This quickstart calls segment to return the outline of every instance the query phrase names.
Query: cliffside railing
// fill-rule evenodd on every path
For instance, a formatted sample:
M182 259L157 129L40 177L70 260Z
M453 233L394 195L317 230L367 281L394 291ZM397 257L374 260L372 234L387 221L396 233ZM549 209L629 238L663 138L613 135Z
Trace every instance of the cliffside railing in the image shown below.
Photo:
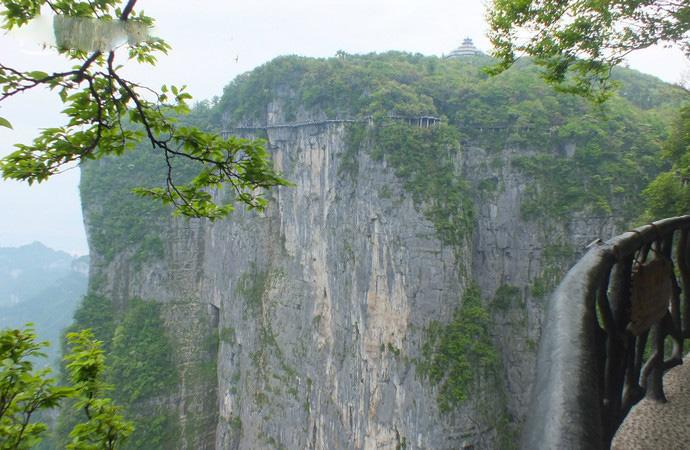
M345 123L364 123L368 122L369 118L365 118L361 119L328 119L316 121L309 121L285 123L280 124L262 125L251 124L232 127L226 130L221 131L221 134L226 137L234 132L247 132L264 131L274 129L298 128L308 126L315 126Z
M690 338L690 270L688 256L690 249L690 215L659 221L622 234L606 242L596 241L581 259L566 275L550 299L537 359L537 374L528 415L522 438L522 447L526 449L608 449L615 433L632 406L645 397L664 402L663 373L682 362L684 340ZM665 359L665 344L667 340L671 342L670 357Z
M356 118L340 118L275 124L258 125L254 124L240 125L221 131L221 135L224 137L240 132L249 132L264 131L274 129L287 129L298 128L308 126L316 126L346 123L364 123L373 124L374 118L371 116ZM424 115L426 116L409 116L389 115L385 119L396 122L401 122L422 128L430 128L440 123L441 119L439 117Z

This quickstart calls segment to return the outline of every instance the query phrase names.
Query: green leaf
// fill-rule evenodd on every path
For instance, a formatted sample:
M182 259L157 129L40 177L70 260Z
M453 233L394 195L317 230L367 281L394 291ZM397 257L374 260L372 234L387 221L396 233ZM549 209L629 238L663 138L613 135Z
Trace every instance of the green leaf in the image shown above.
M38 80L42 80L48 77L48 73L41 71L32 71L27 73L27 75L34 79Z
M13 128L10 122L2 117L0 117L0 126L5 127L11 129Z

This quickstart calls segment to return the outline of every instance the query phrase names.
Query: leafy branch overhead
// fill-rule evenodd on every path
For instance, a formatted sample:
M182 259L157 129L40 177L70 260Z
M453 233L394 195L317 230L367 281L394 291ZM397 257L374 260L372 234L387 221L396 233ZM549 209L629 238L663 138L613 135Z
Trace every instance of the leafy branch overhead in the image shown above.
M490 28L489 37L495 49L494 54L500 61L493 72L503 71L521 55L533 56L544 69L544 77L562 90L588 96L598 100L606 99L612 86L609 80L612 67L621 64L629 53L658 44L675 45L690 57L690 3L682 0L514 0L493 0L489 8L488 17Z
M68 118L66 125L42 130L31 145L16 144L17 150L0 160L0 170L5 179L23 180L29 183L41 182L75 164L125 152L132 149L142 140L149 142L153 151L166 161L167 170L165 187L139 188L138 193L175 206L176 212L188 216L215 219L225 216L233 209L232 200L237 199L250 207L263 208L267 201L261 196L264 188L288 184L272 168L262 142L231 137L226 139L200 129L180 125L176 118L188 113L190 96L183 87L164 86L158 92L120 76L122 66L116 62L118 50L110 45L95 45L91 44L80 47L58 46L57 52L75 64L71 70L59 72L32 70L26 71L6 65L0 59L0 103L41 86L56 92L65 106L63 112ZM48 6L57 17L83 20L84 24L136 24L139 29L148 29L153 23L153 18L134 12L135 0L124 2L117 0L76 1L72 0L2 0L2 27L7 30L23 26L39 15L41 7ZM148 37L133 39L130 35L129 45L123 48L128 60L155 66L157 54L166 54L170 45L158 38ZM174 160L188 161L196 168L191 181L178 182L180 176L175 169ZM215 200L209 191L227 185L234 194L231 199L223 202ZM12 127L7 118L0 117L0 126ZM61 24L75 22L62 20Z

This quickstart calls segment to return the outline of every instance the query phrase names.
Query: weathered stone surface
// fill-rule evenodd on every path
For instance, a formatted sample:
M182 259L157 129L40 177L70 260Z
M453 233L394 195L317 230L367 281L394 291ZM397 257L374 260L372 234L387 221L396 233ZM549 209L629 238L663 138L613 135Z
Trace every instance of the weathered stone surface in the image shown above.
M636 450L657 449L680 450L690 448L690 433L688 427L688 417L690 417L690 387L687 382L690 377L690 366L686 354L683 364L668 371L664 376L664 390L668 402L663 403L650 399L644 399L633 407L614 437L611 447L614 450Z

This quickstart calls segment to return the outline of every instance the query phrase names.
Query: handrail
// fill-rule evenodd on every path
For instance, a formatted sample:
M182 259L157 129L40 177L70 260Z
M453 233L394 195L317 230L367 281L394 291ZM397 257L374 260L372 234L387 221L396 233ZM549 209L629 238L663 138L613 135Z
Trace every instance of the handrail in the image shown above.
M220 131L223 137L227 137L235 132L251 131L264 131L272 129L285 129L298 128L310 126L317 126L346 123L372 123L374 119L373 115L364 117L327 119L298 122L256 125L257 124L244 125L240 125ZM439 117L428 115L414 116L387 115L385 119L396 121L404 121L415 124L423 128L429 128L441 122Z
M662 220L619 235L606 242L595 242L575 266L571 268L553 294L549 303L537 357L537 369L528 416L523 430L521 445L523 449L608 449L615 433L632 406L646 396L664 402L663 373L682 362L683 340L690 338L690 266L688 259L690 251L690 215ZM662 279L670 283L670 299L667 309L663 312L665 299L661 298L662 318L631 333L631 313L645 310L640 305L648 305L632 295L634 289L639 292L640 273L655 260L665 261ZM669 336L673 343L673 354L664 361L664 343Z

